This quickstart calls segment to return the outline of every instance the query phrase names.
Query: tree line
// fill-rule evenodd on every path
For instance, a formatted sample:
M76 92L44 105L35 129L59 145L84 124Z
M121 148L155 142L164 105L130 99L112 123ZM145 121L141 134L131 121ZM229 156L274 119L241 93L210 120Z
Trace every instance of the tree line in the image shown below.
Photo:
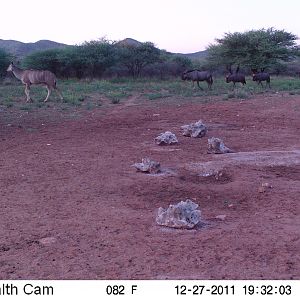
M226 68L239 65L246 71L253 69L266 69L275 73L283 73L288 69L293 69L293 73L300 72L300 61L294 59L299 56L299 47L296 43L298 37L286 31L271 28L242 32L226 33L223 38L216 39L216 43L208 46L206 59L199 61L183 56L175 55L155 47L153 43L149 42L133 44L124 44L104 39L86 42L80 45L57 49L35 52L22 59L21 66L28 69L46 69L51 71L59 77L66 78L98 78L120 76L130 76L135 78L143 76L158 76L162 78L169 76L177 76L187 69L205 69L217 73L224 73ZM0 48L0 77L5 77L8 63L14 58L8 53Z

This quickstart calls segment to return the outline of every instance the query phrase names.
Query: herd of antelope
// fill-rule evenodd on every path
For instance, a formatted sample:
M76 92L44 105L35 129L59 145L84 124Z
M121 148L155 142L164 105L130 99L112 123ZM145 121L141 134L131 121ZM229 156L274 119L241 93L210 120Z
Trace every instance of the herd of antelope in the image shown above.
M42 71L40 70L25 70L21 69L16 66L11 62L7 70L8 72L12 72L16 78L20 80L25 86L26 102L32 101L30 94L30 85L36 85L41 84L46 86L48 92L44 102L47 102L53 88L58 94L62 101L63 97L57 86L57 82L56 77L53 73L47 70ZM181 80L188 80L193 82L193 88L195 80L199 88L202 89L198 82L203 81L207 81L208 89L212 89L213 79L211 71L189 70L182 73ZM227 68L228 73L226 76L226 82L228 83L233 82L232 90L237 82L246 85L245 75L239 72L239 65L233 74L231 67ZM252 69L252 79L262 86L262 81L266 81L266 86L270 87L270 74L266 72L262 68L260 72L256 69Z
M206 81L208 85L208 88L211 89L213 82L212 73L208 71L190 70L189 71L185 71L182 75L182 80L188 80L193 81L193 88L194 86L194 82L196 81L199 88L202 89L199 84L200 81ZM233 82L232 90L233 88L234 90L236 82L237 83L241 83L243 85L247 84L246 83L245 74L243 74L239 72L240 67L238 64L237 68L233 74L233 72L231 68L231 66L226 68L228 73L227 74L225 79L227 84L228 83ZM271 88L270 83L270 74L264 71L263 67L260 72L256 69L251 69L252 73L252 80L255 81L263 87L262 81L266 81L266 86L268 85L269 88Z

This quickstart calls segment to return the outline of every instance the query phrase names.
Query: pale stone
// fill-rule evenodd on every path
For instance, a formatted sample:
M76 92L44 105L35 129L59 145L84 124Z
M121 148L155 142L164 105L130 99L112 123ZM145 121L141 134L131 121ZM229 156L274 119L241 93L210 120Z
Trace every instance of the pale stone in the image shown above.
M208 139L208 153L220 154L229 153L233 153L234 151L225 146L223 141L222 140L218 138L212 137L213 138Z
M175 205L171 205L166 209L160 207L157 214L156 221L158 225L166 226L169 227L187 229L191 229L195 227L201 220L201 211L197 209L199 205L190 200L188 198L186 201L182 201Z
M207 132L207 128L200 119L198 122L192 123L188 125L184 125L180 127L183 129L183 135L186 136L197 138L198 137L200 138L205 136Z
M169 131L162 133L157 137L156 136L155 140L158 145L170 145L178 143L178 139L177 139L176 135Z
M139 171L147 173L155 174L160 172L160 163L155 161L150 160L150 158L143 158L141 163L135 163L133 166Z

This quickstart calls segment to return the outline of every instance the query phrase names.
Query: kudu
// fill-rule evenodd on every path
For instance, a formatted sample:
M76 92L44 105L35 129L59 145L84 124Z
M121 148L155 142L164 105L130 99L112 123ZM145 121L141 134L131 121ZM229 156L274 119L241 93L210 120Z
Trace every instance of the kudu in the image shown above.
M233 86L232 89L234 89L236 82L239 82L243 84L243 85L246 84L245 75L239 73L239 64L234 74L233 73L230 65L230 67L227 66L227 71L228 69L229 74L226 75L226 83L228 83L233 82Z
M25 93L27 98L26 102L33 101L30 97L30 87L33 83L33 85L41 84L46 86L48 92L44 102L48 102L47 101L51 93L52 89L55 89L62 100L63 100L63 97L56 85L56 76L51 72L47 70L43 71L39 70L25 70L21 69L16 66L11 62L7 70L8 72L12 72L17 79L21 80L21 81L25 86Z
M271 88L270 83L270 74L266 72L263 71L266 69L262 68L260 72L255 69L251 69L252 73L253 82L254 81L255 81L263 87L262 81L266 81L266 88L268 84L269 88Z
M200 89L203 90L200 86L199 83L201 81L206 81L208 85L209 90L210 89L212 88L213 80L211 72L207 71L192 70L188 70L188 71L183 72L181 77L183 81L184 80L188 80L193 82L193 89L194 87L194 82L197 81L197 84Z

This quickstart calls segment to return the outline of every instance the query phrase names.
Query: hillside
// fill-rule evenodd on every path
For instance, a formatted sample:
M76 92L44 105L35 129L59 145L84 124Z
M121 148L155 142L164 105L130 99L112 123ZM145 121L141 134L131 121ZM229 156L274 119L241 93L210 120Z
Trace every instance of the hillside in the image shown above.
M34 43L24 43L19 41L11 40L4 40L0 39L0 48L4 49L18 59L21 59L30 54L37 51L42 51L50 49L58 48L62 48L68 46L68 45L48 40L41 40ZM205 58L207 54L207 50L197 52L185 54L179 53L171 53L169 54L187 57L193 60L201 60ZM143 43L131 38L127 38L117 42L118 45L125 46L138 46Z
M41 40L34 43L24 43L19 41L11 40L4 40L0 39L0 48L4 49L11 54L17 58L22 58L33 52L40 51L57 48L62 48L68 46L65 44L59 43L48 40Z
M170 53L172 55L174 55L186 57L192 60L201 60L206 58L207 54L207 50L203 50L205 51L200 51L193 53L181 54L183 53L177 53L167 52ZM123 40L117 42L118 45L125 46L138 46L142 44L142 43L134 39L131 38L127 38Z
M207 54L207 50L202 50L204 51L200 51L193 53L189 53L185 54L179 53L173 53L174 55L186 57L192 60L202 60L206 58Z

